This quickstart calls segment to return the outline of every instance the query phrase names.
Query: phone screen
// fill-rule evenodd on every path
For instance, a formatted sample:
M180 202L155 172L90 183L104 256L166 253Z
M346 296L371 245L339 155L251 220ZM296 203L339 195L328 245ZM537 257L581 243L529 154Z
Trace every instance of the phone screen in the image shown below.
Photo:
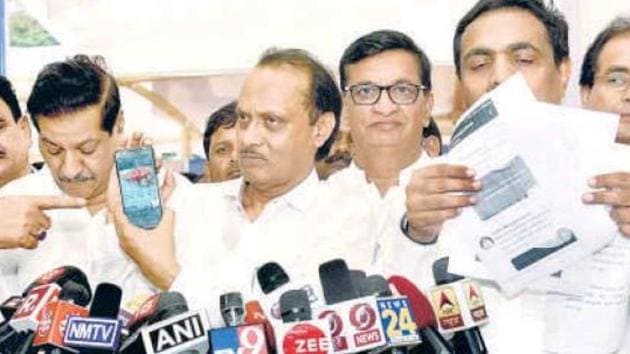
M155 228L159 223L162 216L161 201L159 193L159 186L155 166L155 161L152 147L141 147L139 148L129 149L117 151L115 155L116 167L120 186L123 209L132 224L142 228L148 229Z

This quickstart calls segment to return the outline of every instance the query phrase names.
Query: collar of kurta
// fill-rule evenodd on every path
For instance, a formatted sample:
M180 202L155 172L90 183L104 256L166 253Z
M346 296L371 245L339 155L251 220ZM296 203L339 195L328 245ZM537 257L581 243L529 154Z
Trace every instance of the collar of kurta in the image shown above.
M320 183L315 170L313 168L307 177L286 193L273 199L273 202L279 203L283 203L302 212L307 212L317 196L317 187ZM224 196L230 200L239 202L239 206L242 206L242 200L245 182L242 176L239 179L231 181L225 185L224 192Z

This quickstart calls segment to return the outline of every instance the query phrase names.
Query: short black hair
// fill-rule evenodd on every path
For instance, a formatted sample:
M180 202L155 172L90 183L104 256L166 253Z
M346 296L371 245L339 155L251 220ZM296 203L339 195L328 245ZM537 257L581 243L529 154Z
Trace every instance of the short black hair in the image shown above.
M347 66L358 62L366 58L391 50L403 50L409 52L417 57L420 70L419 74L422 85L429 91L432 89L431 74L431 64L429 59L422 49L421 50L410 37L403 33L392 30L379 30L367 34L357 39L346 48L339 63L340 85L343 90L347 83Z
M329 112L334 113L335 125L333 131L328 139L317 151L315 159L320 160L327 156L335 140L339 128L342 105L341 95L332 74L316 58L306 51L301 49L283 49L271 48L264 53L257 64L258 67L289 65L306 72L310 78L310 89L308 93L307 102L310 112L310 123L314 124L320 115Z
M120 101L118 85L113 77L106 70L106 66L103 58L99 56L91 58L85 55L77 55L72 58L46 65L38 75L27 103L27 108L35 127L39 130L38 122L39 116L55 116L75 112L97 104L102 108L102 121L101 128L111 134L120 110Z
M586 53L582 64L579 83L583 87L593 87L599 58L599 57L603 48L610 40L619 35L627 33L630 33L630 17L616 17L604 30L599 33L593 42L589 47Z
M521 9L528 12L537 18L543 24L546 29L549 41L553 49L555 66L559 66L563 61L569 57L568 32L568 25L564 17L558 9L551 4L547 5L541 0L479 0L460 20L457 25L453 41L454 60L457 76L461 78L461 42L463 34L469 25L482 15L492 11L507 8L514 8Z
M233 128L236 125L237 115L236 111L237 101L234 100L214 112L208 117L205 130L203 136L203 140L204 152L208 161L210 159L209 150L213 134L221 127L227 129Z
M22 116L22 112L18 102L18 100L12 85L10 81L4 76L0 75L0 99L2 99L9 108L15 122L18 122Z

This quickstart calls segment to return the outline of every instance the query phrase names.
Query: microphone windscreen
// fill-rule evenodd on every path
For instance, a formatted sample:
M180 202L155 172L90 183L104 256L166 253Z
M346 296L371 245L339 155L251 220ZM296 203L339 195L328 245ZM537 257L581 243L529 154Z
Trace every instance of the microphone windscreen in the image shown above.
M72 266L61 266L45 273L40 276L27 287L21 296L25 296L33 288L42 285L53 283L55 283L63 288L64 284L69 281L73 281L78 284L83 285L89 290L91 299L91 288L84 272L79 268Z
M388 278L388 282L395 288L400 295L407 296L408 299L413 312L416 316L416 321L420 329L428 326L436 326L437 324L433 310L433 309L429 301L425 296L411 281L404 277L400 276L392 276Z
M330 305L358 298L359 296L359 291L353 286L349 270L345 261L341 259L336 259L321 264L319 267L319 274L326 304Z
M307 293L303 290L289 290L281 295L279 303L283 322L287 323L303 321L308 321L312 319L312 315L310 303Z
M65 301L70 301L75 304L79 306L84 307L88 305L91 299L91 294L89 289L85 285L79 284L73 281L67 281L62 288L59 295L59 299Z
M187 303L184 297L178 292L164 292L155 295L146 300L127 325L129 333L132 334L145 325L150 325L188 311Z
M122 295L122 291L120 287L114 284L108 283L101 283L95 288L94 300L91 306L89 315L90 317L113 318L117 318L119 312Z
M361 285L366 278L366 274L364 271L351 269L350 271L350 275L353 287L356 289L360 289Z
M284 270L278 263L273 262L269 262L261 266L257 271L257 278L260 286L264 294L268 294L283 285L289 283L289 278L287 274Z
M387 281L383 276L379 275L370 275L364 279L359 288L361 296L368 296L385 297L393 295L391 290Z
M238 292L229 292L231 293L222 294L220 297L220 308L221 310L229 308L243 308L243 302L242 295Z
M442 285L454 282L465 278L448 272L449 257L442 257L434 262L432 269L434 278L436 285Z
M219 299L220 305L220 311L226 325L229 326L237 326L242 324L244 316L244 311L242 295L238 292L229 292L231 293L222 294Z

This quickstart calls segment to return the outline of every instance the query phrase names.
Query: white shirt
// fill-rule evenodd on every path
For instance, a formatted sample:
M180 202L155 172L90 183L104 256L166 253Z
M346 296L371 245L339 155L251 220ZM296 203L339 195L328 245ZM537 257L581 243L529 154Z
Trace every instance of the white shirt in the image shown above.
M316 174L313 170L307 178L285 194L270 201L254 221L250 221L242 206L242 195L243 179L221 183L196 185L186 208L176 210L176 218L183 217L197 225L196 232L204 235L191 247L187 243L187 258L181 260L182 270L170 289L182 292L188 300L190 307L208 307L212 324L222 325L218 310L219 295L229 291L240 291L245 298L258 296L255 274L257 268L270 261L277 262L288 274L291 280L304 281L316 278L319 264L337 258L343 258L351 269L372 270L374 230L370 207L362 203L356 203L346 196L332 193L318 181Z
M106 213L105 208L92 216L86 207L78 209L52 210L45 212L50 217L52 226L47 232L46 238L33 250L20 249L0 250L0 284L0 290L4 285L7 294L0 294L0 298L4 299L12 295L18 295L35 279L46 272L60 266L71 265L80 268L86 275L93 290L100 282L109 282L121 286L123 293L122 308L129 301L154 294L157 290L141 273L138 267L120 248L118 238L113 224L106 223ZM0 191L2 195L25 195L60 196L64 195L54 181L49 170L45 169L11 182ZM177 180L179 191L185 190L186 184L182 178ZM173 199L178 199L174 194Z
M326 183L338 193L348 193L352 191L363 196L364 200L377 208L379 215L379 227L376 248L381 250L379 257L386 275L402 275L412 281L425 295L429 294L429 288L435 284L432 273L432 266L434 261L448 254L446 249L442 248L439 241L433 245L420 245L408 239L400 230L400 220L405 211L405 185L397 185L390 188L382 198L376 186L369 182L364 172L353 163L349 167L330 176ZM544 297L539 294L527 293L513 299L506 299L493 284L482 283L483 294L491 322L481 328L489 353L542 353L544 324L543 319ZM431 158L423 154L417 161L400 171L399 180L403 183L410 180L413 171L425 165Z

